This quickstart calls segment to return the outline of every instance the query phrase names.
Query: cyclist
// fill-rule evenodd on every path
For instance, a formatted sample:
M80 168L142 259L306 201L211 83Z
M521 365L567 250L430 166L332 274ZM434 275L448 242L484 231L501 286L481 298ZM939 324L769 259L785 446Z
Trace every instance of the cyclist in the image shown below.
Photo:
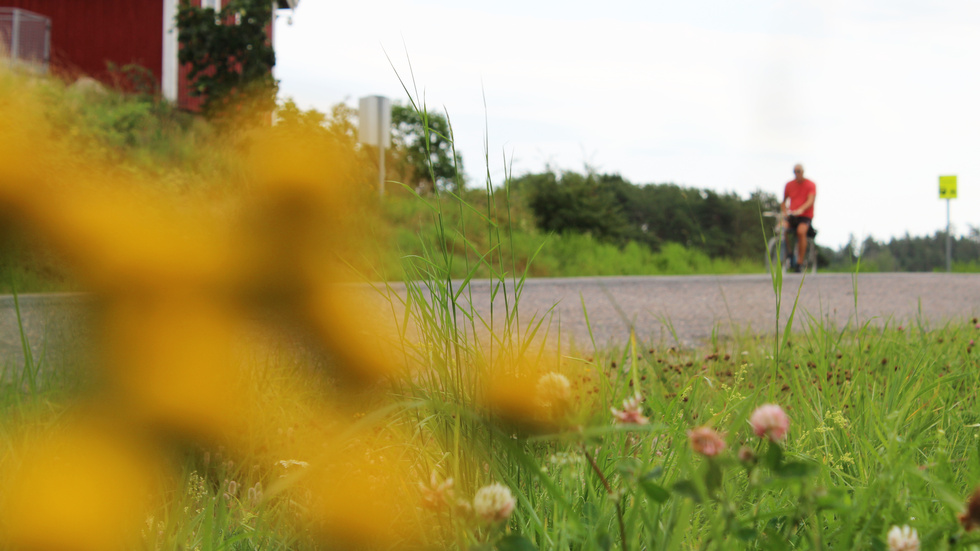
M784 190L784 198L780 206L783 214L786 218L787 238L791 235L796 235L796 248L797 254L791 256L791 266L794 271L799 272L806 267L801 265L805 260L797 262L805 258L807 239L812 223L816 190L816 186L811 180L804 178L802 164L796 164L793 170L795 178L787 183Z

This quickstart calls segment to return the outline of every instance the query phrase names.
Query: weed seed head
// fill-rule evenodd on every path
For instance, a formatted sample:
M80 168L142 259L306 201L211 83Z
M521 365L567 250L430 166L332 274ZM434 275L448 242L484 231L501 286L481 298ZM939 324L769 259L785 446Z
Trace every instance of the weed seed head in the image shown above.
M700 427L687 432L691 446L694 451L707 457L713 457L718 455L727 448L723 435L709 427Z
M743 446L738 450L737 457L740 462L746 465L753 465L757 459L752 449L747 446Z
M966 506L966 510L958 516L960 523L966 531L971 531L980 527L980 486L973 493L969 499Z

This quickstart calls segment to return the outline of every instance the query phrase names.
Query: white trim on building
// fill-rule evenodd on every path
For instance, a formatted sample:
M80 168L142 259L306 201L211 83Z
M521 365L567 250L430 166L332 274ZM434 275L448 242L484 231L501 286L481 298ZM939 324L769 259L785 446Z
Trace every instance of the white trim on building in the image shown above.
M179 65L178 60L178 35L176 27L177 0L163 0L163 49L161 71L161 91L164 97L170 101L176 102L178 98Z

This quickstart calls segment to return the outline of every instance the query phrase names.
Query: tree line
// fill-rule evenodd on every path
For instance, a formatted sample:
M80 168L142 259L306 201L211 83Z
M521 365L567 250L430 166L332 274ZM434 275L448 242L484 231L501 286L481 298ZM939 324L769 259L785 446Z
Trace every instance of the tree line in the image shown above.
M513 199L522 202L532 213L537 228L544 232L588 234L596 240L624 247L632 241L657 253L669 242L702 251L711 258L764 260L767 240L772 234L773 220L762 213L778 210L779 196L759 189L745 198L736 194L666 183L634 184L618 174L548 170L516 176L507 182ZM434 112L419 113L413 106L393 104L393 147L387 154L388 177L423 195L446 191L463 194L466 186L462 157L453 148L448 118ZM945 269L945 232L937 231L933 236L906 236L882 242L870 237L859 243L855 238L837 250L818 246L818 261L824 269L847 271L859 266L862 271L929 271ZM362 158L367 173L377 169L376 155L357 143L357 110L340 103L328 115L300 109L288 99L278 110L279 124L329 133ZM953 237L954 269L980 271L980 229L973 227L966 237Z
M913 272L932 271L944 271L946 267L946 254L947 240L945 231L936 231L932 236L912 236L908 234L901 237L892 238L887 242L876 240L870 237L859 243L854 237L836 252L827 250L825 256L826 263L833 269L852 269L857 266L863 271L880 271L884 272L899 271ZM980 227L970 227L967 236L952 236L951 247L954 271L965 271L976 272L980 271Z
M521 176L512 181L513 189L524 196L540 228L545 231L587 233L598 239L621 245L633 241L644 244L655 252L668 242L700 249L712 258L745 259L764 259L766 242L772 231L772 218L763 218L763 213L778 210L779 199L773 193L757 190L744 199L736 194L667 184L632 184L617 174L601 174L548 171ZM818 261L823 268L846 271L859 267L862 271L927 271L946 270L946 233L938 230L933 236L905 236L891 239L886 243L869 237L859 243L855 238L837 250L818 246ZM952 238L953 269L963 271L980 271L980 227L971 227L967 236Z
M746 200L733 193L719 193L713 190L682 187L674 184L634 185L618 174L603 174L547 171L515 178L510 184L516 193L523 196L534 213L539 228L545 231L589 233L597 239L621 245L633 240L656 251L669 242L700 249L712 257L763 259L766 249L761 212L775 209L778 204L777 196L763 191L755 192Z

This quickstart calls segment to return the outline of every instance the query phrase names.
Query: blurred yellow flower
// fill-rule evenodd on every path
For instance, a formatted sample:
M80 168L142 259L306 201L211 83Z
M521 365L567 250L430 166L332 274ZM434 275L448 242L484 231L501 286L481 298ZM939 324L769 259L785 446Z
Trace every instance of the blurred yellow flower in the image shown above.
M546 410L548 416L553 422L560 423L570 410L572 403L572 394L571 383L565 375L555 372L550 372L541 376L538 380L536 387L537 398Z
M420 497L411 475L421 452L407 438L350 433L347 397L332 383L329 398L310 390L338 378L254 363L244 358L277 337L289 336L286 347L312 350L345 381L369 385L408 375L397 326L382 322L362 290L346 284L345 260L360 247L354 196L358 168L349 154L317 133L290 135L275 128L252 132L244 169L248 186L231 208L216 217L214 205L190 196L165 196L151 190L154 178L81 158L57 138L41 104L0 70L0 114L6 129L0 136L0 213L4 220L37 236L72 265L84 289L94 292L93 326L100 412L125 422L130 433L102 424L67 424L0 457L0 548L99 550L131 548L130 541L148 514L155 476L160 467L140 442L148 441L166 451L176 444L224 445L232 458L250 454L276 482L270 487L252 486L251 501L273 499L284 492L303 507L307 524L320 538L348 547L421 541L416 516ZM233 496L236 482L226 487Z
M148 196L114 189L108 185L94 189L54 189L42 199L38 198L22 215L30 228L45 238L61 255L72 263L87 289L97 292L129 292L148 289L197 288L217 293L230 267L227 249L221 235L199 215L188 212L194 207L168 204Z
M570 360L562 366L563 374L554 369L561 363L552 350L544 348L538 356L526 355L515 361L503 359L493 366L483 368L478 372L479 402L493 414L505 421L530 430L555 430L580 419L581 415L588 414L592 404L577 392L577 385L571 381L587 378L584 364ZM516 354L505 354L501 358L513 358Z
M131 548L150 509L154 486L155 459L151 453L123 433L96 424L71 424L37 435L31 435L2 458L2 486L0 490L0 547L14 549L93 551Z
M238 428L249 397L243 394L242 376L232 354L235 322L228 313L198 295L121 296L102 305L102 333L100 346L109 383L116 394L119 405L132 416L152 428L192 439L201 438L213 441Z
M318 538L339 549L350 549L417 545L422 537L422 525L418 522L418 505L421 501L419 489L412 484L411 467L413 449L407 442L396 437L390 440L362 434L350 441L329 440L316 458L311 458L309 466L295 472L285 479L289 495L303 505L304 523Z

